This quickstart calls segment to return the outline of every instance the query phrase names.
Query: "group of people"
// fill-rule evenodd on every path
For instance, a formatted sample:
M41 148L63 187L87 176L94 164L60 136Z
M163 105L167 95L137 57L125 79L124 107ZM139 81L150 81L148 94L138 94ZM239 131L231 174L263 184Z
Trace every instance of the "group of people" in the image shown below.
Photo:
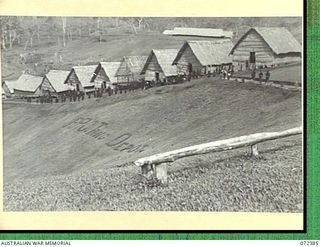
M108 88L103 88L97 89L90 91L85 92L83 91L70 90L57 95L55 93L54 95L49 92L47 92L43 95L42 95L37 98L36 99L36 103L46 103L73 102L82 101L87 97L88 99L93 98L99 98L106 94L110 96L114 94L120 94L130 92L135 90L134 88L128 87L116 87L112 88L110 87L106 87Z
M271 75L269 70L268 69L265 73L265 75L261 69L258 74L258 78L261 83L263 81L263 77L265 78L265 82L268 82L270 78L270 74ZM254 70L256 69L252 70L251 77L254 81L256 78L256 70Z
M229 80L233 74L234 71L230 69L228 70L222 70L220 73L222 78L225 79Z

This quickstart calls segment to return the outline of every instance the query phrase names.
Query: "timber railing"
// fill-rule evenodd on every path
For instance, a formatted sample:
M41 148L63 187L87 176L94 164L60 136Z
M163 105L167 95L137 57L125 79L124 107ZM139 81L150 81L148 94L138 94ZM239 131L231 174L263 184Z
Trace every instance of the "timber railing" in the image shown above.
M287 137L302 134L302 127L296 127L298 128L289 129L284 131L278 132L269 132L259 133L243 136L222 140L197 145L162 153L139 159L134 162L135 165L141 168L142 175L148 179L153 178L159 179L162 184L167 184L168 180L167 169L167 165L181 158L213 152L217 152L235 149L245 147L251 147L251 156L259 156L257 144L263 142Z

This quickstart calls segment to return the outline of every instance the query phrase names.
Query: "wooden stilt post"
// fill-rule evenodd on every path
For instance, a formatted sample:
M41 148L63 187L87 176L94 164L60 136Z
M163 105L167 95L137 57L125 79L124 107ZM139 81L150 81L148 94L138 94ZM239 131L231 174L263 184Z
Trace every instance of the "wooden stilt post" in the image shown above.
M259 155L258 148L257 144L255 144L251 146L251 156L256 157Z
M155 173L156 177L162 184L166 184L168 183L167 168L167 163L160 163L155 166Z
M141 166L141 172L143 176L147 179L157 178L162 184L167 184L168 180L167 171L167 163L162 163L158 164L150 164Z
M149 179L153 177L154 175L154 165L148 164L149 165L145 165L141 166L141 172L143 176L147 179Z

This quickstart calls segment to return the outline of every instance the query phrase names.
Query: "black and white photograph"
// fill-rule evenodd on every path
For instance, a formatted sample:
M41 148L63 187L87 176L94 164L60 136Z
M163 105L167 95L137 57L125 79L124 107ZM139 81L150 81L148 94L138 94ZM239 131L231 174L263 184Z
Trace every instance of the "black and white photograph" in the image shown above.
M76 17L54 16L0 16L1 36L2 129L3 141L3 212L56 211L163 211L304 213L303 103L303 17Z

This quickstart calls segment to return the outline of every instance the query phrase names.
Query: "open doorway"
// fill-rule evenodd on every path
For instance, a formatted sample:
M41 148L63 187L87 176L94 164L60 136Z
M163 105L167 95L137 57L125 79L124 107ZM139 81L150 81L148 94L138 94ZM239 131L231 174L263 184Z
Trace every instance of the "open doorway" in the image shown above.
M256 62L256 56L255 52L250 52L249 61L250 64L255 64Z
M192 72L193 68L191 63L188 63L188 74L192 74Z
M160 78L159 73L160 72L155 72L155 80L158 81L159 81Z

